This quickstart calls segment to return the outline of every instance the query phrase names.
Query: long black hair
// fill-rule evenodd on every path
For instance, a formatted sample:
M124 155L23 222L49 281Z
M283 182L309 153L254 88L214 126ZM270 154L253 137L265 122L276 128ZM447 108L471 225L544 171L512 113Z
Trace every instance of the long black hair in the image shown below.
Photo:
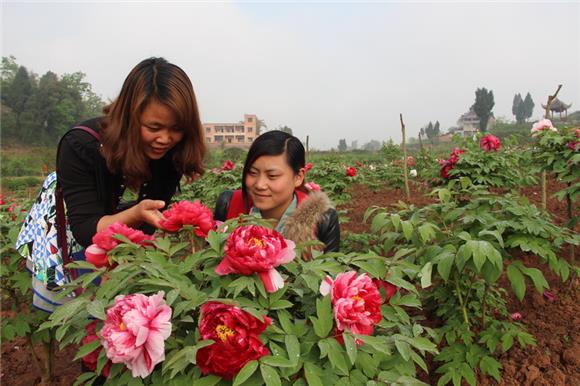
M305 148L299 139L288 133L278 130L273 130L264 133L255 139L248 152L245 162L242 175L242 192L244 200L244 205L248 206L247 191L245 184L246 177L255 161L262 156L277 156L285 153L287 163L296 175L305 165ZM300 188L304 189L302 185Z

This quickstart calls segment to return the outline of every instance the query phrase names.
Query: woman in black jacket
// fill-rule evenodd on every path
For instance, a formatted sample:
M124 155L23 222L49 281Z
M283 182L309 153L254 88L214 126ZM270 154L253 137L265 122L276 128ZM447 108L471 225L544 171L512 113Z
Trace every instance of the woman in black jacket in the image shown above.
M285 132L275 130L264 133L255 140L249 150L243 170L241 190L223 192L218 199L214 216L216 220L224 221L242 214L252 214L275 221L275 228L287 238L297 243L317 239L324 243L324 252L338 251L340 242L340 230L337 211L332 207L327 195L322 192L313 192L305 188L305 150L299 139Z
M65 134L61 141L57 158L58 184L62 190L67 210L67 218L76 241L85 248L89 245L94 234L115 222L120 222L152 233L157 228L162 217L160 210L166 207L178 187L182 176L190 177L203 173L203 160L206 150L197 103L191 82L183 70L161 58L149 58L138 64L127 77L117 99L104 109L105 116L84 122L80 125L94 130L100 137L100 141L86 130L71 130ZM132 193L134 200L130 203L122 203L121 198Z

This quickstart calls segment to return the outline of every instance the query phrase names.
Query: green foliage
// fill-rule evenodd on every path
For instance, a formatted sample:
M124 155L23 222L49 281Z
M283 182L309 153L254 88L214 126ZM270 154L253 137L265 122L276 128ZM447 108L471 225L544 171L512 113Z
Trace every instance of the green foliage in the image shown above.
M525 150L508 140L503 142L501 148L497 151L491 151L487 152L480 148L479 139L476 142L469 139L463 139L459 146L466 151L461 154L457 163L454 168L450 173L452 177L467 177L475 184L490 187L494 187L506 189L513 189L517 187L530 185L536 182L533 171L533 154Z
M91 89L91 85L83 80L85 76L83 73L64 74L60 77L56 74L49 71L39 78L23 66L19 66L17 72L13 72L16 65L15 58L3 58L2 65L2 117L3 121L2 134L2 139L24 144L56 144L61 135L75 123L87 118L100 115L104 103Z
M549 286L540 270L525 266L523 262L512 257L514 250L533 253L563 280L567 280L571 268L568 262L555 254L564 243L578 245L580 238L566 229L553 225L550 218L524 198L512 195L496 196L471 183L467 178L450 181L449 187L434 190L441 202L420 208L403 206L401 211L393 214L382 208L369 208L364 219L371 219L371 233L378 236L378 241L370 248L378 254L399 259L418 267L418 273L411 277L417 285L430 290L421 294L428 309L444 320L445 324L438 332L447 339L447 346L436 359L445 362L437 371L443 375L439 384L452 383L459 386L461 378L474 385L474 372L476 368L494 377L500 377L494 358L499 341L504 352L512 346L514 338L522 345L534 343L533 337L526 333L521 325L510 323L505 304L505 295L496 282L505 271L519 300L523 299L528 282L541 294Z

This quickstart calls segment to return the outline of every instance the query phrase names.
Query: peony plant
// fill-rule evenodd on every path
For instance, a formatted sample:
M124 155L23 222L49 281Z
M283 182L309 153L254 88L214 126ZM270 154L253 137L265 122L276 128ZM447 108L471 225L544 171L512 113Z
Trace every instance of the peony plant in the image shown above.
M84 357L87 369L78 380L91 383L97 376L108 374L107 382L115 385L134 384L136 377L142 384L284 384L325 384L350 385L372 381L393 384L424 384L417 380L417 372L427 370L424 358L427 352L435 353L434 332L406 313L406 307L420 307L415 287L408 280L413 267L402 265L395 259L372 254L344 253L316 254L308 262L296 257L300 247L268 227L265 221L243 216L208 232L203 248L191 251L187 241L196 230L188 225L172 233L159 232L153 241L142 246L130 242L114 248L115 260L118 264L107 271L101 268L80 277L67 289L71 293L77 285L85 287L84 292L53 313L43 328L54 327L61 345L84 342L79 349L79 358ZM108 279L97 288L92 280L106 273ZM84 327L93 322L97 319L90 339ZM93 266L84 262L75 262L70 267L88 268ZM329 286L328 295L322 295L319 289L324 282Z

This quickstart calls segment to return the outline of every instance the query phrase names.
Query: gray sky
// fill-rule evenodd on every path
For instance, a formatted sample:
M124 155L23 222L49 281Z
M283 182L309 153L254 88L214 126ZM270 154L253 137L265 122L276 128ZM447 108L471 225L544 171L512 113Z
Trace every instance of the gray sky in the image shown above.
M98 3L76 2L16 2L3 0L2 5L2 56L14 55L19 63L39 74L50 70L59 74L83 71L96 93L105 98L115 98L128 72L141 60L150 56L162 56L183 68L193 81L203 122L235 122L242 119L244 113L256 113L271 129L286 124L303 140L309 134L312 148L325 149L337 146L339 139L357 140L360 145L372 139L400 141L399 113L403 113L409 135L415 136L422 125L439 120L443 129L453 126L474 101L476 88L485 87L494 91L496 116L512 120L511 110L514 94L530 92L536 104L533 118L539 118L542 113L540 104L562 83L560 99L573 104L572 112L580 108L580 2L554 3L399 3L391 2L357 3L321 2L314 4L303 3L117 2Z

